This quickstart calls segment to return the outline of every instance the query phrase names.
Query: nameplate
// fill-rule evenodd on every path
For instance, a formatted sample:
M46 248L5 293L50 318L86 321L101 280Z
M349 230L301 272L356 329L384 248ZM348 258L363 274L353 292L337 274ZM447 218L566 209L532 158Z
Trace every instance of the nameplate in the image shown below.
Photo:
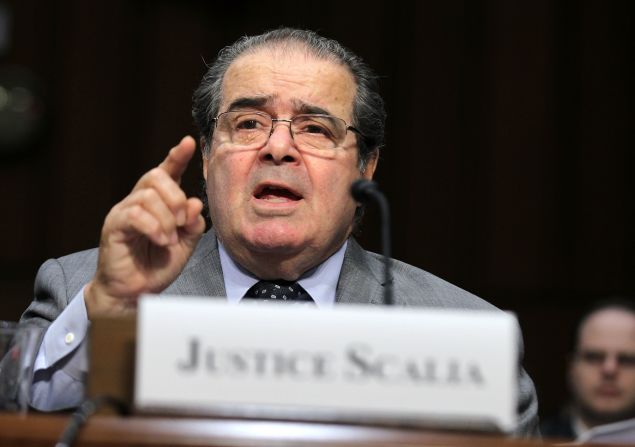
M135 386L135 406L139 411L188 413L261 418L412 424L445 428L478 429L510 432L516 424L518 326L514 316L503 312L440 310L371 306L337 306L328 310L285 304L248 303L229 305L223 299L170 297L143 297L139 304Z

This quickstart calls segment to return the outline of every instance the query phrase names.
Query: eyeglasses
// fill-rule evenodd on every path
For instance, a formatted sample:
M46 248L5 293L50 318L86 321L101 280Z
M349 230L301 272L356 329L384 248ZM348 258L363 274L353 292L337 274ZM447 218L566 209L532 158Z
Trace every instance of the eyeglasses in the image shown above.
M607 352L599 350L582 350L576 353L576 357L583 362L590 365L603 365L609 355ZM620 366L630 368L635 366L635 355L627 353L620 353L615 354L616 363Z
M265 112L253 111L228 111L220 114L214 119L215 125L215 132L222 142L227 142L239 147L254 147L266 144L274 129L274 122L288 122L290 134L298 148L321 150L335 149L343 145L348 129L362 136L361 131L349 125L342 119L333 116L321 114L300 114L289 119L273 118Z

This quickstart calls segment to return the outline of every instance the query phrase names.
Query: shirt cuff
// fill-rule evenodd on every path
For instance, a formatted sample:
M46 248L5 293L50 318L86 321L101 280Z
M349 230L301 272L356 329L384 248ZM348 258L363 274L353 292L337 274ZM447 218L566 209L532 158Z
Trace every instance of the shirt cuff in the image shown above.
M51 324L46 332L38 353L34 366L34 371L49 368L57 362L71 353L80 345L86 336L89 324L84 298L83 287L79 293L75 296L61 313Z

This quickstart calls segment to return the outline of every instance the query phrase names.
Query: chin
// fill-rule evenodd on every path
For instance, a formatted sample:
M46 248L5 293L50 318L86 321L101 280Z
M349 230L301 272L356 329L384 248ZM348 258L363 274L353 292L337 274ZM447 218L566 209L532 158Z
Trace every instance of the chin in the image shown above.
M600 424L607 424L635 417L635 402L629 405L621 402L617 404L610 405L599 403L585 408L581 408L581 412L591 419Z
M296 251L303 248L307 245L306 233L298 231L297 226L293 226L286 224L268 224L264 225L259 225L241 234L246 235L246 243L255 251L264 252L274 252L283 253Z

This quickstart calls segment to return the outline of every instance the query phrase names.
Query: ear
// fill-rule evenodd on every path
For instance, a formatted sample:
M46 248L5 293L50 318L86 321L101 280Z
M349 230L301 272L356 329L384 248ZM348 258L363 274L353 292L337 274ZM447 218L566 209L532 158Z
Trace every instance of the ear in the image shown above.
M364 170L361 174L363 179L372 180L375 171L377 166L378 160L378 150L374 150L369 156Z

